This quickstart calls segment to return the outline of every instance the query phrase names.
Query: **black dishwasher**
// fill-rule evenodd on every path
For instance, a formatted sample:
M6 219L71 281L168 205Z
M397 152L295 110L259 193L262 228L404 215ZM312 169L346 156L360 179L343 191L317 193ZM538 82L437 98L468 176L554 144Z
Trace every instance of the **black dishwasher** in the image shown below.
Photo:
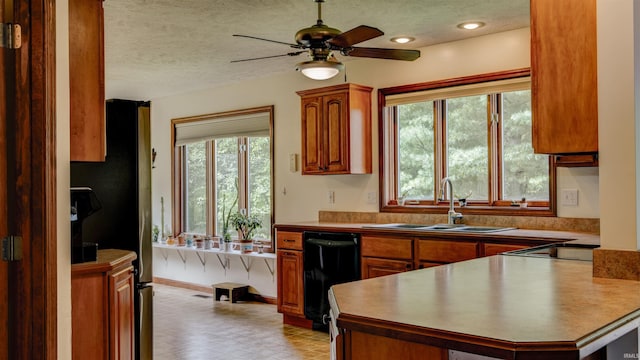
M330 287L335 284L353 281L360 279L359 249L359 234L349 233L321 232L308 232L303 232L304 254L304 307L305 317L313 321L314 328L327 330L323 317L328 316L330 307L328 300L328 292Z

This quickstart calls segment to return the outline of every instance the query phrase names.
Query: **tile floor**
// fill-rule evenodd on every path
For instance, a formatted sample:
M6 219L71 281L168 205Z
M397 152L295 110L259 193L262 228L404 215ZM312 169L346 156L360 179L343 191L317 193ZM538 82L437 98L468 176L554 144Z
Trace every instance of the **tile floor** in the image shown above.
M154 284L154 360L189 360L212 359L237 360L243 359L275 360L292 360L296 359L311 360L321 359L326 360L330 358L329 337L327 333L299 328L282 324L282 315L277 312L275 305L252 302L239 302L232 304L228 301L214 302L211 294L164 285Z

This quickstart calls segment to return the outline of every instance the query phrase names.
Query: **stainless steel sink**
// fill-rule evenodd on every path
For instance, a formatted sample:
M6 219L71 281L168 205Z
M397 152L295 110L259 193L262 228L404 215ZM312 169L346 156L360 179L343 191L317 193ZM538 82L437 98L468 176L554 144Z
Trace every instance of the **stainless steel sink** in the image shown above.
M418 229L422 229L427 227L430 225L418 224L413 224L395 223L392 223L388 224L377 224L365 225L362 227L368 228L372 228L393 229L411 229L413 230Z
M511 227L480 226L460 224L436 224L434 225L418 224L392 223L390 224L378 224L366 225L362 227L369 228L392 229L405 230L428 231L443 231L473 233L485 233L502 231L516 229Z
M510 230L516 229L512 227L505 227L483 226L466 226L464 227L454 229L450 229L453 231L468 232L481 232L479 233L496 232Z
M463 224L435 224L437 225L433 225L426 227L426 229L431 230L459 230L464 228L466 226Z

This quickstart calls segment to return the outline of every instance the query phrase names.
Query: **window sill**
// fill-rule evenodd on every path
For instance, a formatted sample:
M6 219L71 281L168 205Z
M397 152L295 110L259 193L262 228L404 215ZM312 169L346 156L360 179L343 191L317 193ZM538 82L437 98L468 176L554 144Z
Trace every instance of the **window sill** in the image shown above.
M455 210L463 214L476 215L492 215L515 216L529 216L552 217L556 216L553 210L547 207L526 207L504 206L497 206L493 207L487 206L470 206L462 207L456 206ZM406 205L402 206L394 205L381 206L380 212L393 213L412 213L435 214L445 214L449 211L449 206L421 205Z

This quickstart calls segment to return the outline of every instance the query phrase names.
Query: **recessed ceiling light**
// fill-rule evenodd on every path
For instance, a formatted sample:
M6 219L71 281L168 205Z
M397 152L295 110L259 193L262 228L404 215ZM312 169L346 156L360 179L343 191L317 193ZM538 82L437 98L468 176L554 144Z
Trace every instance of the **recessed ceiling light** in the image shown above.
M413 37L404 36L400 36L398 37L394 37L389 40L396 43L403 44L408 43L413 41L416 39Z
M482 22L466 22L457 25L458 28L469 30L474 30L484 26L486 24Z

